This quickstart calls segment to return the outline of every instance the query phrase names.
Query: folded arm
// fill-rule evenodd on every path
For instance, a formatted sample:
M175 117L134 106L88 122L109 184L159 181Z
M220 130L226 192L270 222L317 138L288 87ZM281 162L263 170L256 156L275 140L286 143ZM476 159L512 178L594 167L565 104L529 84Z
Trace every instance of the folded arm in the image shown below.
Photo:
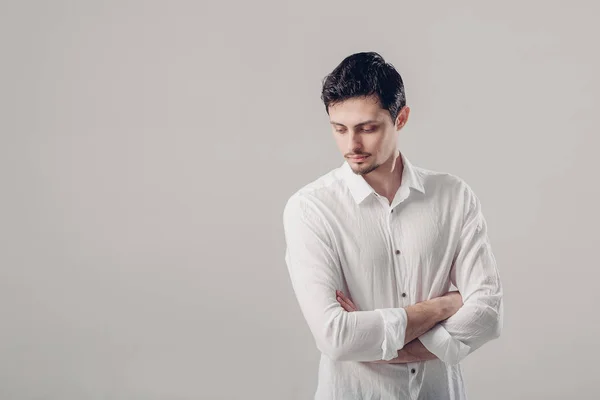
M320 351L333 359L361 361L390 360L398 356L398 351L407 343L428 330L439 321L448 317L446 305L437 298L405 308L387 308L370 311L346 312L336 300L336 289L344 288L344 280L338 256L330 239L329 227L317 208L307 198L296 195L290 198L285 207L283 217L286 246L285 258L293 288L303 315L308 324L317 346Z
M465 198L466 210L462 229L451 269L451 282L457 287L463 298L463 306L453 315L438 324L418 338L425 347L443 361L450 364L456 364L485 343L500 336L503 316L502 288L495 258L493 254L487 232L487 225L481 210L480 201L469 187L465 186Z
M372 361L375 363L409 363L430 360L439 358L435 354L431 353L420 341L415 339L405 344L405 346L397 352L397 356L390 360L382 360ZM344 309L349 312L355 312L359 310L350 298L341 291L337 291L337 300ZM456 304L453 309L456 310ZM462 304L462 299L459 303Z

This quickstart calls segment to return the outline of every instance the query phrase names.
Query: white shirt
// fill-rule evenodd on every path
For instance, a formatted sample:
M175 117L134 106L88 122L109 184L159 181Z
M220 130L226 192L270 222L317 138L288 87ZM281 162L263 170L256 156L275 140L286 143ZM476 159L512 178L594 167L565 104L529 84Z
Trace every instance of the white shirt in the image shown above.
M315 400L384 400L388 399L467 400L460 361L477 348L500 335L503 315L502 288L479 199L462 179L454 175L413 166L401 151L404 166L401 184L392 201L376 193L362 176L354 174L347 161L295 192L285 204L283 218L286 246L285 259L293 288L301 310L321 354ZM403 364L370 363L365 361L391 360L404 345L407 317L404 307L443 295L452 289L452 284L460 291L464 304L458 312L418 338L439 359ZM352 299L359 311L346 312L336 300L336 290L340 290Z

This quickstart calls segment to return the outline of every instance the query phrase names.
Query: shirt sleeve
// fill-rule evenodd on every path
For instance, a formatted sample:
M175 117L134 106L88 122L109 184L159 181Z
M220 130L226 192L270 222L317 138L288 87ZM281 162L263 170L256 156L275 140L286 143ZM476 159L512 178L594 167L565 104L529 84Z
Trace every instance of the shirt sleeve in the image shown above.
M463 305L454 315L438 324L432 329L419 337L424 346L441 360L449 364L457 364L469 354L487 342L500 336L503 322L503 293L499 274L487 232L487 225L482 212L480 201L470 188L466 186L466 200L467 208L462 229L451 269L450 279L458 289L463 299Z
M336 290L344 290L344 280L339 258L332 244L331 236L328 232L331 228L311 201L303 196L296 194L287 201L283 214L283 221L286 246L285 259L293 288L302 313L315 340L318 349L332 359L347 361L360 361L389 360L397 357L397 353L404 345L407 320L406 311L402 308L390 308L367 311L346 312L336 300Z

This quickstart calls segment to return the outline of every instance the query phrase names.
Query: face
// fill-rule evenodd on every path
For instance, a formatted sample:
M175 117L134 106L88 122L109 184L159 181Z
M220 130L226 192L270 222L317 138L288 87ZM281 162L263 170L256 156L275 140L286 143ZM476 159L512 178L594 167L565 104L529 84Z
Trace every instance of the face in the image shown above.
M405 106L398 115L396 121L392 121L389 112L381 107L376 96L368 97L354 97L328 107L330 121L337 146L356 174L365 175L392 159L397 149L397 142L398 132L406 122L410 110ZM364 156L356 160L357 156Z

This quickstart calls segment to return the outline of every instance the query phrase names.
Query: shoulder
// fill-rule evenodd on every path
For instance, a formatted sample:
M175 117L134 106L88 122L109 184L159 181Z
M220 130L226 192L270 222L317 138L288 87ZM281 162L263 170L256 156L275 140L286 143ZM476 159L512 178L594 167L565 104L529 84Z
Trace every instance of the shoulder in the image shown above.
M455 199L470 198L475 196L474 192L471 186L460 176L450 172L434 170L421 167L415 167L415 172L420 176L426 191L435 194L447 196Z
M287 198L283 210L284 221L293 216L302 216L306 217L309 214L317 214L322 207L330 207L335 202L335 198L339 197L340 193L344 188L341 171L341 168L337 167L298 188Z

